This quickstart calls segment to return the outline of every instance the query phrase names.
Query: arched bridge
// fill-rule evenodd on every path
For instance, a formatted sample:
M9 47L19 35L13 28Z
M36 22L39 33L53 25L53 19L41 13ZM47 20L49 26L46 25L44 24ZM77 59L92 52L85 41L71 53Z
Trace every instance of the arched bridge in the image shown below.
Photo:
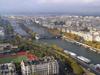
M49 34L39 34L39 38L41 39L42 38L60 38L61 36L62 35L57 35L51 34L53 35ZM23 37L36 38L36 36L35 35L31 35L27 34L29 35L20 35ZM37 34L36 33L36 35L37 35Z

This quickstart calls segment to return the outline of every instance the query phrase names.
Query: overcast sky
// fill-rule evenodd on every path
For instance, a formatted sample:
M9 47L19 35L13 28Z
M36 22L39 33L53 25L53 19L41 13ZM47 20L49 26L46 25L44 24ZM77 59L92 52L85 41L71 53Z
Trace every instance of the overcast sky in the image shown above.
M0 12L100 12L100 0L0 0Z

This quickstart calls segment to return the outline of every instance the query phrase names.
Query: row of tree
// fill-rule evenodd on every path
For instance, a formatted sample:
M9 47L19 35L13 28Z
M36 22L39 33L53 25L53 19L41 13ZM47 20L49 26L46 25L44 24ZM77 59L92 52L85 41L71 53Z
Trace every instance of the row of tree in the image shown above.
M94 48L96 48L100 49L100 42L94 41L85 41L84 43ZM81 37L77 35L69 33L64 33L65 36L72 39L80 41L78 40L81 40Z
M72 39L80 41L79 40L82 38L79 36L74 34L68 33L64 33L64 37L65 36Z
M92 46L92 47L100 49L100 42L94 41L85 41L85 44Z
M23 38L19 35L16 36L21 39Z
M6 41L0 41L0 44L7 43Z
M8 26L9 31L8 29L9 32L7 33L12 34L14 30L13 29L13 28L8 21L6 21Z
M48 29L49 31L53 33L60 34L62 32L54 29Z
M71 68L72 68L75 73L75 74L80 75L83 73L83 69L80 67L78 63L70 58L65 58L65 64Z
M33 35L37 33L36 32L32 30L29 30L29 34Z
M61 52L63 52L63 49L61 47L57 47L57 45L52 44L48 46L50 47L57 50Z

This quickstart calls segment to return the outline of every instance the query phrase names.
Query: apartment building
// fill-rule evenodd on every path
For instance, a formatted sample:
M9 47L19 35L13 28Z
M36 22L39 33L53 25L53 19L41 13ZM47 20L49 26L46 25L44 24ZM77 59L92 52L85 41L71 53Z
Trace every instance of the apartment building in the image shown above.
M31 59L23 60L21 63L21 67L22 75L26 75L37 74L38 73L40 75L50 75L59 74L59 66L57 60L53 59L55 58L51 56L52 57L37 58L39 59L29 60Z
M0 64L0 75L16 75L15 67L15 63L14 65L13 61L10 63Z

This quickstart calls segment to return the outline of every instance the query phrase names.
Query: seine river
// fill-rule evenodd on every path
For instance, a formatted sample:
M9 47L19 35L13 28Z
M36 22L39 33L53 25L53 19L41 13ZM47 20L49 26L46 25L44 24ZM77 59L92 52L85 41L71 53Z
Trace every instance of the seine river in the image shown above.
M91 60L93 64L94 62L94 64L99 63L100 65L100 61L99 57L100 59L100 54L96 53L92 51L90 51L90 50L76 44L71 43L64 40L60 38L56 39L39 39L38 41L36 40L34 38L33 42L36 42L37 41L38 44L41 44L41 42L46 43L48 43L48 45L53 44L58 45L56 46L61 47L65 50L66 50L76 53L77 55L81 55ZM47 32L34 26L30 26L29 24L25 24L27 27L35 31L39 34L49 34ZM13 30L17 31L17 33L21 34L19 35L23 34L26 35L24 34L28 34L23 30L24 29L18 28ZM9 20L12 26L18 26L17 23L18 21Z

